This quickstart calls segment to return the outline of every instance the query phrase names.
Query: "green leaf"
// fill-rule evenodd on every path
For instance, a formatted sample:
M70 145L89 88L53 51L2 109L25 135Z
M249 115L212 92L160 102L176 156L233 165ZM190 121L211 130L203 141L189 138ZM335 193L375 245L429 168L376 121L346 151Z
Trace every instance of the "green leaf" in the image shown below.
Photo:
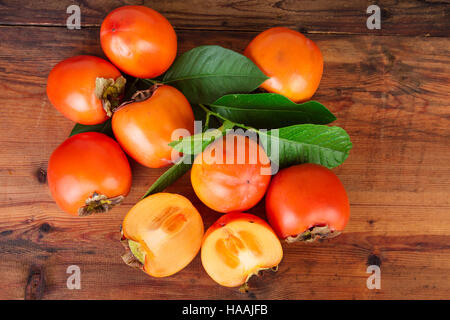
M265 132L259 131L262 144L272 161L281 168L300 163L314 163L333 168L343 163L347 157L352 146L349 136L344 129L335 126L331 127L320 125L304 124L302 125L296 125L272 130Z
M114 138L114 136L111 123L111 119L108 119L103 123L95 125L87 125L79 124L77 123L73 128L69 136L69 137L79 133L88 132L97 132L105 134L113 138Z
M225 133L218 129L210 129L205 132L196 134L191 136L185 137L182 139L176 141L172 141L169 145L176 150L184 154L190 154L195 155L202 152L207 146L217 138Z
M166 171L155 181L142 198L142 199L152 194L156 193L161 192L177 180L187 172L191 168L193 161L193 155L185 155L178 160L175 164ZM190 161L185 161L189 159ZM185 162L190 162L186 164Z
M163 79L164 83L172 85L180 89L187 98L192 104L199 103L210 103L222 96L231 93L247 93L252 91L259 87L264 81L268 79L256 65L251 60L244 56L231 50L218 46L200 46L189 51L180 56L166 73Z
M311 124L327 124L337 119L327 108L320 103L315 101L309 101L298 105L282 95L273 93L261 93L259 94L232 94L224 96L220 98L210 105L212 110L230 120L239 123L243 123L251 127L269 129L278 128L298 124L310 123Z
M190 154L195 155L200 153L205 150L206 147L215 140L220 137L227 133L227 130L232 129L235 125L235 123L228 120L223 122L221 127L217 129L213 128L207 130L206 126L204 129L206 131L194 135L185 137L179 140L170 142L169 145L176 150L184 154Z

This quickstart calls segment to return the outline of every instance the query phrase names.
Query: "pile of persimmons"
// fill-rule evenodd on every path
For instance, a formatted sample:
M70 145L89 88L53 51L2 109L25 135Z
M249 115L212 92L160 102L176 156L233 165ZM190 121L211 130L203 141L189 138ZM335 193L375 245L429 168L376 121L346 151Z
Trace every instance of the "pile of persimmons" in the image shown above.
M168 20L156 11L143 6L125 6L113 10L102 22L100 34L101 46L109 61L93 56L75 56L60 62L50 72L47 85L48 98L56 109L76 123L70 137L52 153L48 167L48 181L52 196L61 209L71 214L81 216L106 212L122 202L129 192L132 184L132 175L127 155L146 167L155 168L170 166L125 217L122 224L121 239L126 251L122 258L127 264L141 269L151 276L162 277L173 275L189 264L201 249L201 261L208 275L220 285L231 287L245 286L250 277L265 269L276 269L283 257L281 241L310 241L334 237L343 230L349 218L349 203L345 189L336 175L330 170L345 161L352 146L348 135L342 128L326 125L337 118L318 101L309 101L318 87L322 76L323 60L321 52L315 43L296 31L281 27L269 29L256 36L242 54L216 45L197 47L177 57L177 35ZM211 209L223 214L205 233L202 217L188 198L162 191L190 169L192 188L200 200ZM255 206L265 196L267 222L245 211Z

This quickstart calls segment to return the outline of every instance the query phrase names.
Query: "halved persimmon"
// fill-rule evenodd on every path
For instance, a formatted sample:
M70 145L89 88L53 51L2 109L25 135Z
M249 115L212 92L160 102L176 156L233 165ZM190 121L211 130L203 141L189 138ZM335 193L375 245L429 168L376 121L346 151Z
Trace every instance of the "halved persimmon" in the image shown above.
M251 276L257 274L262 270L276 268L282 260L283 254L281 243L270 226L265 221L258 217L247 213L230 213L223 216L210 227L205 234L202 245L201 256L203 267L211 278L222 286L231 287L235 287L245 285Z
M133 266L141 268L148 274L155 277L164 277L169 276L183 269L194 259L200 249L204 230L202 218L196 209L188 199L178 194L162 193L157 193L146 198L137 203L127 214L122 225L122 242L128 250L122 257L127 264Z

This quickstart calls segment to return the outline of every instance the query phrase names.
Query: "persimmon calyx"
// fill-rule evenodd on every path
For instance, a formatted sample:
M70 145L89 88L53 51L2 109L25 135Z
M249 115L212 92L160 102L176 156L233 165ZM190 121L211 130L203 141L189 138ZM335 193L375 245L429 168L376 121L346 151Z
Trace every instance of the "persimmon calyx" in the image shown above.
M138 248L139 244L138 243L128 239L124 237L122 229L121 230L121 242L126 251L121 257L125 264L126 264L131 267L144 271L145 253L144 253Z
M108 117L111 117L115 108L119 105L125 89L126 80L122 75L115 79L115 80L111 78L107 79L105 78L97 77L96 80L95 94L97 98L101 100L103 108L107 114Z
M257 269L253 272L248 275L246 281L239 287L239 291L242 293L246 293L249 292L250 288L248 284L248 282L252 276L256 276L255 275L259 277L260 276L260 272L268 270L270 270L274 272L277 272L278 270L278 264L277 266L266 268L259 268Z
M78 208L78 216L86 216L90 215L94 213L103 213L107 212L113 208L114 206L118 205L126 198L122 195L115 197L109 198L105 195L94 192L92 196L85 200L85 206Z
M131 97L130 100L124 102L112 109L113 113L124 107L129 104L137 102L141 102L147 100L152 97L157 88L158 88L163 85L158 83L150 87L150 88L143 90L136 91Z
M285 239L286 242L291 243L299 241L308 242L313 242L317 240L321 240L330 239L335 237L341 234L341 231L334 230L330 229L328 225L324 225L326 226L315 226L296 236L290 236Z
M145 258L146 254L144 250L142 249L140 244L139 243L132 240L128 240L128 244L131 251L138 261L143 265L145 264Z

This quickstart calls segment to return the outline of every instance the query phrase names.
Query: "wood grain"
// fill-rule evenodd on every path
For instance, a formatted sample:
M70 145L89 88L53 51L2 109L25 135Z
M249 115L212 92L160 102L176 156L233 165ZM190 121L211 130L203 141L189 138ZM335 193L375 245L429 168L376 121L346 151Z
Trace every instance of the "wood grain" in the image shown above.
M0 2L0 25L32 25L65 26L67 17L66 10L69 5L76 4L80 6L82 15L82 25L86 27L99 26L104 18L111 10L124 5L145 5L163 13L176 28L189 29L252 31L258 31L275 26L284 26L300 30L305 33L334 33L388 35L418 35L447 36L450 29L450 5L449 1L397 0L368 1L362 0L342 0L338 1L314 0L255 0L251 1L231 0L174 0L168 1L146 0L124 0L40 1L5 0ZM382 26L381 30L368 30L366 26L367 7L372 4L377 4L381 7Z
M351 136L354 147L346 163L335 170L348 190L351 203L351 219L345 233L332 241L314 244L284 245L285 256L278 273L267 273L250 281L251 292L246 294L216 285L205 273L198 257L184 270L170 278L154 279L123 264L120 258L119 227L124 215L164 170L148 169L132 162L134 181L132 190L125 203L108 214L82 218L72 217L60 211L50 197L45 172L50 154L68 135L73 125L51 106L45 95L46 78L52 66L62 59L78 54L102 55L96 26L70 31L62 27L31 26L48 18L48 23L55 24L60 2L50 2L47 10L35 11L30 2L12 18L2 7L0 24L23 24L23 26L0 26L0 87L3 99L2 118L3 124L0 128L0 281L0 299L40 298L45 299L374 299L442 299L450 297L450 115L449 111L450 55L450 39L442 37L381 36L346 34L309 34L321 49L326 63L323 78L315 98L331 109L339 119L336 124L345 128ZM199 11L212 12L221 5L219 0L212 8L191 5L193 12L188 16L187 4L169 4L161 11L178 18L179 53L201 44L217 44L239 51L257 34L250 29L263 27L255 15L269 16L272 11L266 7L243 11L241 1L223 8L224 12L242 12L238 18L224 18L218 15L209 20ZM187 196L201 212L207 228L219 216L201 204L194 194L187 174L167 190ZM367 264L379 264L382 272L381 290L370 290L366 288ZM82 290L68 290L66 268L71 265L81 266ZM86 1L81 4L92 9L86 19L95 20L117 4L112 0L110 7L94 6L94 2ZM439 25L440 14L430 11L430 15L412 26L413 30L425 22L431 29ZM228 19L231 30L247 24L245 31L195 30L204 28L221 29L219 19ZM286 15L269 22L289 25L295 18ZM264 218L264 207L261 203L249 211ZM311 19L305 12L297 12L299 17ZM437 24L428 24L432 16L438 20ZM294 2L281 1L282 5L294 6ZM324 25L333 27L333 22L322 21Z

